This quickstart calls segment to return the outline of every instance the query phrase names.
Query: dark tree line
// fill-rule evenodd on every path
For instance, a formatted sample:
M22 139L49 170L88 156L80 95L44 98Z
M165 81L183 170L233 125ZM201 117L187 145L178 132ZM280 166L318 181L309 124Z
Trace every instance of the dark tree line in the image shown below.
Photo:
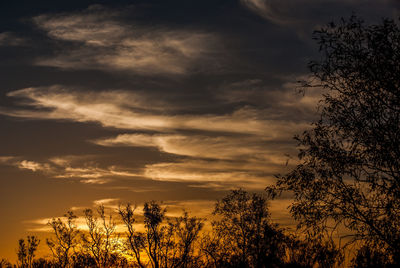
M33 236L28 237L27 244L22 238L19 242L17 267L131 267L173 268L206 267L313 267L317 265L321 267L333 267L340 260L341 252L333 244L296 237L271 222L266 197L259 194L250 194L242 190L235 190L216 203L209 231L203 230L206 220L190 216L187 211L178 217L167 217L165 208L155 201L145 203L142 213L137 213L134 206L127 204L116 211L118 218L106 214L103 206L99 206L96 213L89 209L85 210L86 230L79 230L76 224L76 216L70 211L62 218L52 219L48 224L52 229L52 236L45 241L53 257L46 259L34 259L39 240ZM125 232L116 232L117 223L123 223ZM136 230L137 223L144 223L144 230ZM3 260L0 267L14 267Z

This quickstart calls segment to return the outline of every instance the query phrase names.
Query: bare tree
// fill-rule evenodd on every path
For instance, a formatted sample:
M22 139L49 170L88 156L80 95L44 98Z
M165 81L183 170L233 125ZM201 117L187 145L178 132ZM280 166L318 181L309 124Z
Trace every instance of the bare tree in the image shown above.
M172 267L195 267L200 258L196 256L194 247L203 226L202 220L195 217L190 217L188 213L184 212L182 216L169 219L165 216L166 210L160 206L157 202L152 201L144 204L143 214L145 230L141 232L136 231L134 225L136 222L135 213L135 208L128 204L124 207L119 207L119 213L127 229L125 246L128 252L133 256L140 267ZM149 260L146 263L145 259Z
M78 243L78 238L79 232L75 223L76 216L70 210L64 215L65 219L65 223L61 218L53 218L48 224L53 230L54 237L49 239L46 241L49 248L57 262L60 267L70 267L71 255L73 254Z
M40 242L40 240L35 236L27 236L26 243L24 239L20 239L18 242L19 246L18 247L17 255L18 259L18 266L21 267L29 267L29 268L33 267L33 262L35 255L35 253Z
M35 255L35 253L39 245L40 241L36 236L28 236L27 239L27 259L28 265L29 267L33 267L33 263Z
M147 267L142 259L141 253L144 249L145 245L145 238L144 234L136 231L134 224L136 223L135 212L136 207L132 207L129 203L124 207L120 206L118 210L120 216L126 228L127 228L125 244L125 251L130 255L134 257L138 265L142 268Z
M161 267L162 261L162 243L165 236L171 234L164 233L166 226L162 227L162 223L165 217L166 210L161 208L161 207L155 200L150 202L146 202L143 209L144 217L144 222L146 230L145 235L145 245L144 249L148 257L153 268L157 268Z
M94 215L92 209L86 209L84 212L87 227L89 232L81 234L82 241L82 245L85 251L89 253L94 259L97 267L109 267L111 261L112 253L116 254L115 253L118 246L118 237L114 236L116 224L113 219L111 214L107 217L105 214L105 210L104 206L100 205L97 209L98 218Z
M173 255L171 259L172 263L168 267L195 267L199 260L196 254L195 250L196 242L199 238L200 231L202 230L204 224L202 220L198 218L194 217L190 217L188 212L184 211L183 215L174 219L169 222L170 228L174 235L173 242L174 242Z
M18 267L27 267L27 258L28 252L26 244L24 239L19 239L18 244L18 249L17 254L18 260L17 265L18 263Z

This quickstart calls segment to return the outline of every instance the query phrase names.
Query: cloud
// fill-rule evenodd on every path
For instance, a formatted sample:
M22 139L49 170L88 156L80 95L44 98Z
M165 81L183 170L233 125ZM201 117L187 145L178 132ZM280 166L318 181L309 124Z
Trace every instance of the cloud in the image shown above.
M53 233L52 227L47 223L52 222L53 218L41 218L39 219L29 220L22 222L28 225L27 230L27 231L32 232L36 232ZM75 218L74 222L77 229L84 232L88 231L89 227L87 225L86 218L82 215L80 215ZM116 224L115 232L118 233L126 231L124 225L120 224ZM54 218L59 219L64 223L68 222L66 217L65 217L56 217ZM112 218L116 218L114 214Z
M271 150L268 149L264 141L258 136L247 136L243 137L221 136L214 137L197 135L166 135L130 134L122 134L112 138L106 138L94 141L96 144L104 146L130 146L157 147L160 151L172 154L186 156L205 158L233 160L237 160L241 159L247 161L254 159L263 160L267 159L271 161Z
M380 21L382 17L396 18L400 8L398 1L394 0L366 1L368 0L302 0L291 1L273 0L239 0L242 5L259 16L264 18L270 22L287 28L294 29L302 40L309 43L311 33L316 29L331 21L337 21L343 17L345 18L350 16L354 13L361 17L371 21Z
M240 187L244 187L250 189L261 189L273 179L273 174L278 173L285 161L284 157L275 159L271 156L270 161L265 160L253 161L244 160L240 161L214 160L188 159L183 159L178 162L170 162L151 164L146 165L138 171L134 172L126 168L120 167L110 166L103 168L98 167L95 162L72 163L67 160L59 160L63 158L57 158L57 163L63 162L62 166L55 164L54 158L44 162L38 162L27 160L20 160L16 157L6 161L4 164L14 166L20 169L27 169L33 172L41 172L52 178L79 179L81 183L88 184L96 184L100 185L109 183L119 178L145 178L158 181L175 182L184 182L193 187L209 187L217 189L230 189ZM273 161L280 161L276 163Z
M14 33L10 32L1 32L0 35L0 46L23 46L26 44L26 40L25 39L18 36Z
M264 113L268 114L268 118L286 122L294 120L298 122L310 122L316 119L319 101L323 98L323 94L327 93L327 90L317 86L307 75L299 75L289 78L285 78L291 82L285 82L280 86L273 87L269 86L267 82L259 79L250 79L231 83L223 85L215 91L215 96L220 102L235 105L246 105L256 107L262 107ZM307 81L314 86L307 88L303 94L300 93L300 83L291 81Z
M98 217L96 211L99 206L103 205L105 209L105 213L106 217L111 216L114 224L116 224L115 233L116 237L119 234L127 231L126 227L118 215L117 211L121 202L120 198L106 198L104 199L94 200L91 207L71 207L69 210L74 212L76 216L75 222L77 229L84 232L88 230L87 222L84 216L84 209L92 209L94 213L94 217ZM166 216L169 217L177 217L181 216L184 209L190 211L190 216L205 217L210 216L214 205L215 201L203 200L186 200L182 201L178 200L168 200L160 204L167 209ZM54 233L51 227L48 223L52 221L53 218L59 219L66 224L67 218L64 216L54 216L56 217L51 217L35 219L23 221L24 224L27 225L27 231L37 232ZM143 204L140 204L135 207L135 215L136 221L134 225L136 231L140 232L146 230L143 221Z
M0 163L5 165L14 166L20 169L25 169L30 170L34 172L41 171L46 172L51 170L51 166L49 164L45 163L40 163L35 161L27 160L23 160L22 161L20 157L12 156L0 156Z
M80 182L87 184L105 184L110 182L114 179L123 177L125 178L142 176L139 172L134 172L129 169L113 166L108 166L103 168L99 167L97 163L92 160L82 161L82 160L88 157L76 156L69 156L52 158L45 161L40 162L29 160L21 160L21 157L9 156L0 156L0 163L7 165L16 167L20 169L26 169L35 172L41 172L52 178L66 178L81 179Z
M282 23L286 22L287 18L281 17L283 16L276 11L273 2L275 1L265 0L240 0L241 3L248 8L259 15L266 18L271 21L277 23Z
M111 209L111 210L116 211L118 208L119 203L121 202L119 198L105 198L107 199L103 199L95 200L93 201L94 207L104 206L104 208Z
M144 176L154 180L182 182L191 183L190 186L195 187L204 187L219 190L226 190L241 187L248 189L263 189L268 184L272 183L274 179L273 172L275 171L264 164L258 163L254 164L219 161L187 160L184 160L180 162L170 163L160 163L147 165L144 172Z
M110 182L110 180L105 179L101 179L97 178L95 179L91 179L81 180L82 183L87 184L101 184L99 185L105 184Z
M210 217L214 208L215 201L211 200L168 200L163 202L166 207L167 212L166 213L167 217L177 217L182 216L183 210L189 211L191 216L194 216L204 218Z
M77 167L66 166L62 168L52 169L52 177L57 178L82 178L81 182L87 184L104 184L109 182L113 180L113 178L120 177L137 177L141 174L129 171L124 169L111 166L104 168L98 167L96 163L85 163Z
M149 110L139 110L144 104L135 104L141 100L136 99L134 94L119 91L97 92L79 92L58 86L43 88L27 88L10 92L8 96L24 99L24 104L34 109L22 109L0 110L0 114L25 118L67 120L78 122L96 122L105 127L111 127L120 129L143 130L161 131L182 129L206 131L240 133L261 135L273 139L291 130L305 127L305 122L296 122L290 121L284 122L268 118L269 115L264 114L262 110L254 109L250 107L242 107L229 114L173 115L167 115ZM132 96L132 103L126 103ZM153 103L147 103L149 107Z
M61 52L53 57L40 59L35 63L39 65L73 69L99 69L107 71L124 70L144 74L183 74L196 69L198 61L206 61L210 63L214 58L210 56L219 39L213 34L196 30L189 30L171 29L163 27L138 25L124 22L119 18L124 17L123 12L99 6L95 6L81 12L38 16L33 19L34 23L41 29L45 31L52 39L64 41L65 45ZM80 45L74 45L69 43L75 43Z
M13 156L0 156L0 163L4 164L8 164L12 162L17 158Z
M96 122L104 127L113 128L126 132L115 136L99 138L89 142L108 147L149 147L156 148L161 152L177 156L175 162L165 162L149 164L144 163L141 169L133 170L129 168L110 166L100 166L93 161L83 159L79 160L61 156L51 158L45 163L31 167L57 178L80 178L83 184L105 184L117 178L133 178L138 177L161 181L178 181L197 187L210 187L229 188L245 185L252 188L263 188L272 175L280 172L287 165L288 157L284 155L294 153L294 147L291 139L293 135L307 128L314 98L319 95L315 92L303 99L288 93L292 85L284 84L281 91L261 87L262 81L244 81L224 86L215 96L221 101L238 106L236 110L223 114L200 113L196 114L178 113L180 107L154 99L150 96L121 90L114 90L97 92L89 91L78 91L67 87L59 86L27 88L10 92L8 96L19 99L24 108L3 109L0 113L15 117L56 120L67 120L75 122L88 123ZM262 97L270 108L265 108L251 101ZM238 94L246 88L254 93ZM224 93L230 90L232 94L224 98ZM241 106L236 105L244 102L248 102ZM300 116L302 110L305 115Z
M23 169L27 169L33 171L33 172L38 171L45 171L50 170L50 166L47 164L42 164L37 162L25 160L18 162L18 168Z

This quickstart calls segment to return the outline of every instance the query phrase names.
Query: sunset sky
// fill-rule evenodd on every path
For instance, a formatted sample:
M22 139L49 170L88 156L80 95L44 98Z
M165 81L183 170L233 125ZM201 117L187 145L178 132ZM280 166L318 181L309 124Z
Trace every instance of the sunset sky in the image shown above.
M307 78L307 61L318 58L318 47L312 39L312 31L331 21L349 17L353 12L368 22L379 22L382 17L396 18L400 15L400 2L395 0L300 0L296 1L270 0L178 0L28 1L10 0L0 2L0 257L14 259L18 239L30 234L45 232L48 219L61 216L67 211L104 204L111 208L128 201L140 205L149 200L163 201L171 215L183 207L202 217L212 211L215 200L225 195L228 190L241 187L251 191L261 191L274 181L274 175L288 170L296 164L296 144L291 137L306 129L317 118L316 107L322 92L318 88L306 92L304 96L296 93L296 81ZM284 209L290 202L286 200L279 200L272 204L273 218L284 223L288 221Z

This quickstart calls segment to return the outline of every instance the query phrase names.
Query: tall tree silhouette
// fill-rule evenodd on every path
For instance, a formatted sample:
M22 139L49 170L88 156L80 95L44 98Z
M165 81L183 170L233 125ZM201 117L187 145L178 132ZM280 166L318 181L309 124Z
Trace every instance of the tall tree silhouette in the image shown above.
M96 217L91 209L86 209L84 212L85 216L86 224L88 228L88 232L81 235L82 241L82 245L84 249L88 254L92 256L96 263L97 267L109 267L111 263L112 259L112 254L116 251L119 244L114 234L116 226L111 214L107 217L105 214L105 209L103 205L100 205L97 209L98 218Z
M393 262L399 263L400 250L400 30L397 22L385 18L379 25L367 25L361 20L354 16L347 20L343 20L338 24L332 23L316 32L314 36L320 47L321 59L310 63L311 77L312 82L303 84L305 90L311 87L322 87L327 91L320 104L320 119L312 125L311 129L296 137L300 147L299 155L301 162L294 170L278 179L276 186L267 188L270 193L277 194L287 190L294 193L294 202L291 207L292 214L299 222L299 227L313 228L316 232L328 227L346 226L354 234L353 241L360 240L377 245L389 252Z
M145 235L141 232L137 232L135 226L136 220L135 213L136 207L132 207L129 203L125 207L119 206L118 212L127 230L125 234L126 237L124 250L127 254L132 256L135 260L137 262L138 266L142 268L146 267L145 261L144 261L141 253L144 249L145 245Z
M74 251L78 244L78 236L79 232L75 223L76 216L69 210L65 215L65 221L60 218L54 218L47 224L52 228L53 234L53 238L47 239L47 244L51 252L57 263L58 267L69 267L71 260L71 256L73 255Z

